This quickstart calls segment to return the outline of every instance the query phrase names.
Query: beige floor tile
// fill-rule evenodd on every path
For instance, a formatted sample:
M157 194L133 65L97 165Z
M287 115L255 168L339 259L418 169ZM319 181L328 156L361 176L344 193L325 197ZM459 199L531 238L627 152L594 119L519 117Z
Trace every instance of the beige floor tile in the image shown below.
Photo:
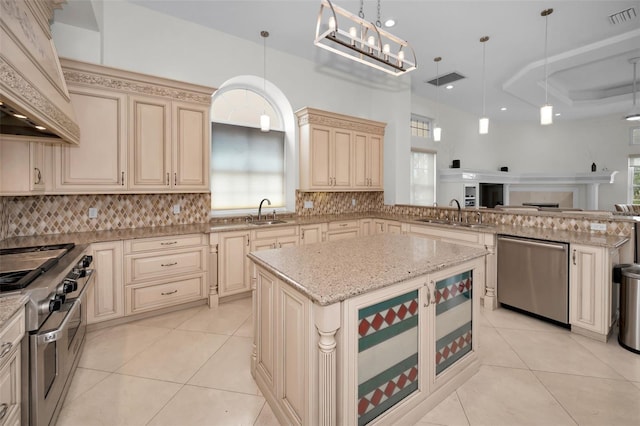
M219 335L208 333L180 330L171 330L167 335L163 336L147 348L136 355L119 369L118 373L181 383L186 383L198 370L225 342L229 337L225 335Z
M253 337L253 316L250 316L238 329L234 334L234 336L247 337Z
M205 387L257 395L258 389L256 384L250 372L250 359L252 348L252 339L250 338L232 336L206 363L188 382L190 385L203 386Z
M116 370L137 354L148 347L157 340L171 331L167 329L153 328L126 324L93 332L87 334L85 345L79 364L80 367L112 372Z
M632 382L636 387L638 387L639 390L640 388L640 382Z
M152 419L149 425L183 426L246 425L253 425L265 403L264 398L258 396L185 385L167 405Z
M486 366L482 366L479 372L457 389L458 396L471 425L552 425L556 426L576 424L561 406L543 386L532 372L526 370Z
M561 333L565 333L566 329L544 321L504 308L499 308L493 311L484 310L483 314L490 324L497 328L515 329L522 330L534 330L556 332Z
M174 329L197 314L201 310L209 309L208 306L200 306L192 308L185 309L140 320L131 323L140 326L156 327Z
M619 379L623 379L617 372L596 357L573 339L568 331L564 333L553 333L541 331L531 331L524 333L519 330L498 329L499 332L529 368L533 370L581 375L588 376Z
M629 351L621 347L617 340L617 335L612 335L607 343L601 342L578 335L572 334L571 337L601 360L628 380L640 382L640 356Z
M535 372L536 375L546 387L580 425L598 425L635 426L640 425L640 389L636 388L631 382L625 381L543 372Z
M478 353L480 361L483 365L489 365L507 367L520 368L527 369L527 367L500 334L492 327L478 327L479 343Z
M269 404L265 402L265 403L254 425L255 426L280 426L279 422L272 410Z
M479 315L477 315L477 324L475 325L484 326L493 326L488 320L484 313L486 309L482 308L479 311Z
M65 404L67 404L74 400L79 396L91 389L91 388L111 374L107 372L82 368L77 368L74 375L65 400Z
M58 419L57 426L80 426L101 425L108 426L145 425L179 390L181 385L165 382L116 374L111 375L80 396L70 403L64 406Z
M199 331L220 334L233 335L251 315L251 298L221 304L216 308L199 310L193 317L187 320L176 328L184 330Z
M430 411L416 423L416 426L438 425L455 426L468 426L469 423L456 392L452 392L448 397Z

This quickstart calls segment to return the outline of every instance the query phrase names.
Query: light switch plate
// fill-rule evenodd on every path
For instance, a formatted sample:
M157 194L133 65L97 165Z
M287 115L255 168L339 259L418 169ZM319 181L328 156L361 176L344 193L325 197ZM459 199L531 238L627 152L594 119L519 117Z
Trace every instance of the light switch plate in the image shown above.
M304 203L304 208L306 209L313 208L313 201L307 200L305 200Z
M603 231L603 232L607 230L607 225L603 223L591 223L590 225L590 229L593 231Z
M90 219L94 219L97 218L98 213L98 209L96 208L89 208L88 215L88 216Z
M181 208L180 204L176 204L174 205L173 206L173 214L179 214L181 210Z
M352 200L352 206L356 206L356 200L354 197Z

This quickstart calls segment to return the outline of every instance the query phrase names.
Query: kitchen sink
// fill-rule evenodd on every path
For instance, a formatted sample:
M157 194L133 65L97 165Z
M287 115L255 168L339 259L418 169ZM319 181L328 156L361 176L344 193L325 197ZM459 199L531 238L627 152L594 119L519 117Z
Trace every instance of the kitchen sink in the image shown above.
M417 221L426 223L439 224L453 226L457 227L474 228L486 228L490 226L488 225L477 223L455 222L439 219L432 219L426 218L424 219L417 219Z
M448 225L453 223L446 220L438 219L430 219L426 218L424 219L415 219L420 222L421 222L437 224L446 224Z
M267 225L281 224L288 223L287 221L281 220L275 219L277 220L265 220L249 222L250 225L254 225L258 226Z

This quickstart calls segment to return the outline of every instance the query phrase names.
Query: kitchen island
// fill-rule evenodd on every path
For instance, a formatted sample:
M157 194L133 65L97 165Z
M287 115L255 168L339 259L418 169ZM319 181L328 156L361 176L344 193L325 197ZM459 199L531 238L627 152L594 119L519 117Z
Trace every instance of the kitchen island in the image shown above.
M480 295L472 287L483 286L486 250L407 235L380 234L366 237L251 253L254 321L254 346L251 369L258 386L281 423L319 425L415 422L478 370L475 334Z

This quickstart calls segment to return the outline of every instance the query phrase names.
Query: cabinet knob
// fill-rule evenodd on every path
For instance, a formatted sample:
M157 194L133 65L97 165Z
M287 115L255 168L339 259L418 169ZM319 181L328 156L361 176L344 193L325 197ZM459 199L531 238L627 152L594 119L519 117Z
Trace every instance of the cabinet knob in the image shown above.
M36 179L35 184L40 184L42 181L42 177L41 172L39 168L34 168Z
M6 354L10 352L13 346L13 343L11 342L4 342L0 347L1 351L0 354L0 358L2 358L7 355Z

